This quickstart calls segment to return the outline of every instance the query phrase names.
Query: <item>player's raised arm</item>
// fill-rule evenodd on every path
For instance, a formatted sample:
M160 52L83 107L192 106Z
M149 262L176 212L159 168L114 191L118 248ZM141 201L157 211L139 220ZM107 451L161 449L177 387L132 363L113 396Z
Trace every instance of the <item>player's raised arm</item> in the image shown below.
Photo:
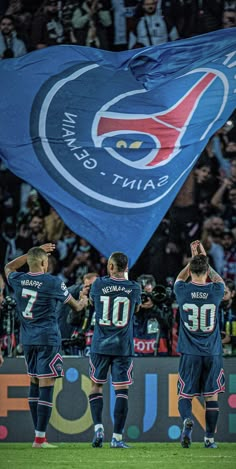
M189 262L179 273L176 279L176 282L181 280L182 281L187 281L188 277L189 279L190 274L189 267Z
M224 284L225 285L224 281L220 275L210 266L209 265L208 275L212 282L217 283L215 282L220 282Z
M4 269L6 277L12 272L14 272L21 268L22 266L26 264L27 260L28 253L25 254L21 256L20 256L6 264ZM55 249L55 244L51 243L47 243L45 244L40 246L40 248L44 250L48 255Z
M190 245L191 252L192 258L197 255L200 254L200 249L204 250L204 249L199 240L194 240ZM190 275L190 263L188 263L180 272L177 277L176 280L177 281L181 280L182 281L187 281ZM206 254L207 253L203 254L206 255ZM200 247L201 244L201 249Z
M220 275L209 265L208 275L212 282L220 282L224 284L224 281ZM207 255L205 250L201 242L199 242L199 246L198 247L199 253L206 256Z

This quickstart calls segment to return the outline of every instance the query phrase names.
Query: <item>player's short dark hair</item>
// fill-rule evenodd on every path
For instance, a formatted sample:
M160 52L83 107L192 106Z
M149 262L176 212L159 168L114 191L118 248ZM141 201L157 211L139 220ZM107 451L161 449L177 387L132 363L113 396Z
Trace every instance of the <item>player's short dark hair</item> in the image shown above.
M27 263L30 264L37 264L41 262L46 256L47 258L47 254L42 248L38 247L34 247L30 249L29 250L27 256Z
M110 259L112 262L113 260L116 265L119 272L124 272L127 267L128 263L128 256L121 252L113 252L110 257Z
M203 255L204 254L200 254L193 257L190 262L190 272L199 276L204 274L207 273L208 269L209 269L209 265L207 256Z

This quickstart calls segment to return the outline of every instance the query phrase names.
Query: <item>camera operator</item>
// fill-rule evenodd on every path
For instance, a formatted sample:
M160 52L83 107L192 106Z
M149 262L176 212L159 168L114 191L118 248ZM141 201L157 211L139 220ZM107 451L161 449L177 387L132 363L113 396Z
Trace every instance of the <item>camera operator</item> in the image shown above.
M17 315L16 307L16 303L15 299L11 295L10 290L5 283L2 275L0 273L0 354L2 357L6 356L11 357L16 354L17 348L16 349L19 339L19 321ZM1 358L0 360L0 367L1 365Z
M220 305L221 323L221 335L223 347L223 351L224 355L236 355L236 288L234 282L229 279L225 281L225 293L222 301Z
M69 292L73 295L75 299L79 299L83 307L81 316L79 318L69 306L65 304L58 304L59 323L62 337L62 347L66 355L88 356L90 352L90 347L93 333L92 326L94 312L94 308L89 303L89 297L90 289L92 284L99 275L95 272L84 274L83 281L83 285L76 284L68 288Z
M156 281L152 275L142 275L136 280L142 285L142 304L138 312L135 316L134 323L134 341L135 355L140 356L166 356L171 354L171 338L172 316L171 304L172 302L172 294L169 288L162 285L156 285Z

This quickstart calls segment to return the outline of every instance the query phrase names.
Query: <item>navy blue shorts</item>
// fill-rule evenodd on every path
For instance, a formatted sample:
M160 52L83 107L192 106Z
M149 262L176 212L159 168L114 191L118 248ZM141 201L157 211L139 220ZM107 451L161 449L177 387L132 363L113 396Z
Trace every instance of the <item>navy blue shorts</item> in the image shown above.
M60 346L40 345L42 346L30 345L24 345L24 354L27 368L27 372L30 376L39 378L58 378L64 376L63 367L63 360L59 350L61 350Z
M214 395L225 391L225 380L223 366L223 360L221 355L209 356L202 356L182 354L180 358L178 381L178 397L189 398L202 395L206 397Z
M132 357L126 356L113 356L91 353L89 361L89 373L91 380L98 384L103 384L107 382L107 376L110 368L112 379L112 385L130 385L134 382L132 378L133 362Z

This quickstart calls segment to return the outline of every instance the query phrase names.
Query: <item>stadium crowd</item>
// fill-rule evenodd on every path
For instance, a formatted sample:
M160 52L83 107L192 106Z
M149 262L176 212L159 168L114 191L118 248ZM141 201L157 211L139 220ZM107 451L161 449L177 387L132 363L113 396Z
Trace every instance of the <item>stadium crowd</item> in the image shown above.
M226 281L226 292L221 307L221 329L225 355L236 354L236 149L236 114L234 113L223 127L210 140L178 195L129 274L130 278L140 282L143 292L142 306L134 321L136 354L146 356L176 355L175 347L177 339L178 311L172 287L180 267L186 263L190 257L189 246L194 239L200 239L214 268ZM0 8L0 59L18 57L36 49L61 44L76 44L116 51L157 44L201 34L222 28L236 26L236 2L216 0L157 0L93 0L57 0L2 0ZM7 285L4 276L4 265L30 248L49 242L54 242L57 247L49 259L49 272L57 276L72 290L74 297L89 294L89 287L96 276L106 275L107 258L86 240L72 231L34 188L11 173L0 159L0 316L2 347L6 355L21 353L17 330L17 319L14 314L14 303L11 299L12 292ZM60 311L62 337L66 339L63 346L65 354L88 355L90 347L93 323L93 312L89 306L85 310L83 321L79 323L73 320L70 309Z

